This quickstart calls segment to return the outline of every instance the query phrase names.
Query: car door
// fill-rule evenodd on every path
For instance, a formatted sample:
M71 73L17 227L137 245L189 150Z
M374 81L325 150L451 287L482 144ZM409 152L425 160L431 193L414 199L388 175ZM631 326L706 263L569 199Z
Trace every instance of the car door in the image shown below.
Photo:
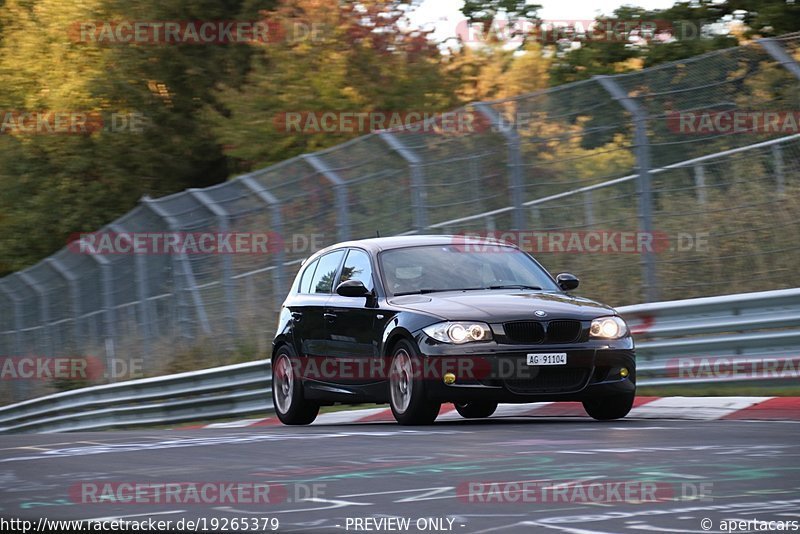
M297 299L289 306L292 318L295 347L299 355L320 360L325 357L326 351L324 314L327 303L330 298L334 282L338 275L340 265L345 253L346 249L340 249L326 254L317 259L307 270L301 279Z
M376 322L382 319L375 297L346 297L336 294L335 290L327 304L324 316L326 321L328 352L335 369L339 370L337 384L362 384L380 381L382 373L372 363L377 356L378 336ZM375 277L370 255L362 249L351 248L347 254L336 285L347 280L359 280L371 291L375 291Z

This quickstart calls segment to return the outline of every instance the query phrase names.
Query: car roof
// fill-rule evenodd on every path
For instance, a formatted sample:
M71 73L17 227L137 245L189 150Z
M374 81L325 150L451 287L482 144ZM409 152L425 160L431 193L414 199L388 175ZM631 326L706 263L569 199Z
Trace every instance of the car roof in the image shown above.
M355 247L364 249L374 254L386 250L416 246L435 245L449 245L463 243L467 240L470 245L477 244L515 246L504 241L492 238L475 237L467 235L409 235L407 236L399 236L372 238L342 242L329 246L313 254L307 261L333 250L348 247Z

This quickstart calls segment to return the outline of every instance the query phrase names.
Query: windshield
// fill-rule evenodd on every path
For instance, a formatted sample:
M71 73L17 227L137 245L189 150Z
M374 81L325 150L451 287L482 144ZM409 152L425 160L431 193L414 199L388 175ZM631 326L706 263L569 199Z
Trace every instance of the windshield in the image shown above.
M559 289L548 274L526 254L515 248L506 246L482 245L477 251L457 245L436 245L404 248L385 251L379 256L385 278L387 291L394 295L456 290L527 289L554 291Z

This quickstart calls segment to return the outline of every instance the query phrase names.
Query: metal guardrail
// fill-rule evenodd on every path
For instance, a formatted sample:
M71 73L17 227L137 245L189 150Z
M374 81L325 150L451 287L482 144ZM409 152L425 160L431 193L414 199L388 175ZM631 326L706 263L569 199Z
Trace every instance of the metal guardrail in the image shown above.
M800 288L643 304L616 308L629 324L637 341L637 385L642 386L686 385L708 383L774 380L797 380L800 362Z
M796 379L800 364L800 288L644 304L617 308L629 324L637 341L637 382L639 386L682 385L766 379L758 373L734 374L726 362L731 362L766 371L768 380ZM91 387L54 394L0 408L0 433L38 431L48 432L103 429L176 423L268 412L272 412L270 361L261 360L241 364ZM697 374L696 359L725 363L724 370L708 368ZM794 373L768 373L788 363L793 365Z
M14 404L0 408L0 433L38 431L48 432L107 429L125 427L166 424L268 412L272 411L271 378L270 363L267 359L251 362L151 378L133 380L72 390Z

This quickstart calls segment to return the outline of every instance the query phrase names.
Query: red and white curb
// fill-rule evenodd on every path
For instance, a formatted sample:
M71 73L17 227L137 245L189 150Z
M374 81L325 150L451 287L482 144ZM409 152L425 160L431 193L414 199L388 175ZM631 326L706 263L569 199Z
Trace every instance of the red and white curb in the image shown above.
M734 420L800 421L800 397L637 397L634 406L627 418L632 419ZM581 417L588 418L581 404L576 402L546 402L534 404L500 404L492 417ZM333 425L359 423L394 422L391 410L386 408L368 408L320 414L313 425ZM182 428L236 428L280 425L276 416L264 419L249 419ZM436 421L457 420L461 418L452 404L444 404Z

